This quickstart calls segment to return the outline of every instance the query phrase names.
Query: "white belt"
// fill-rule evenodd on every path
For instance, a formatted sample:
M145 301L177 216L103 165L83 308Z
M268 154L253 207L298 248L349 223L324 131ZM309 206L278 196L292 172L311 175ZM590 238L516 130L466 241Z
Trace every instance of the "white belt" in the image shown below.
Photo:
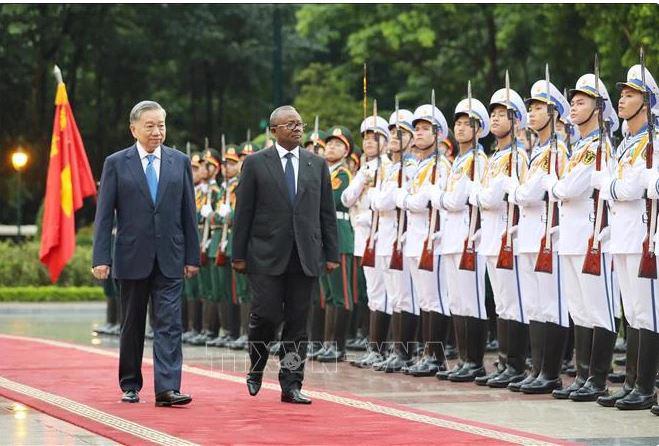
M336 214L337 219L340 219L349 221L350 219L349 213L340 211L337 211Z

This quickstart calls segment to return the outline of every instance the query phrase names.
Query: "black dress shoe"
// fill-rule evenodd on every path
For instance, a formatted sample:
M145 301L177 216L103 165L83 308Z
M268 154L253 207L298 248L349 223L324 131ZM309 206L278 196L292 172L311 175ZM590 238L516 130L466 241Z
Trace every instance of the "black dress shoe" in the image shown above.
M521 392L521 387L525 385L528 385L532 383L537 379L539 375L534 375L531 373L526 376L526 378L521 381L513 382L509 383L507 387L509 391L517 392Z
M627 396L615 402L615 407L621 410L643 410L648 409L657 404L657 397L655 391L651 394L643 394L638 388L634 388Z
M523 381L527 376L524 371L519 371L510 365L504 371L486 382L487 386L491 388L507 388L509 384Z
M172 390L162 392L156 395L155 406L160 407L167 407L177 405L184 405L189 404L192 400L191 396L186 394L182 394L178 391Z
M633 387L624 382L622 388L612 394L604 396L599 397L596 401L598 404L604 407L614 407L616 402L617 401L627 396L633 389Z
M655 415L659 416L659 405L654 405L651 409L651 413Z
M557 399L569 399L571 393L577 390L583 386L587 382L583 378L577 377L571 385L566 388L559 389L552 391L552 396Z
M541 373L536 379L529 383L519 386L519 391L525 394L548 394L552 393L556 390L562 389L562 381L560 377L553 379L545 377ZM508 388L511 390L514 385L510 384Z
M573 392L569 395L569 399L576 402L589 402L596 401L600 397L604 397L609 395L609 391L606 385L600 387L594 383L589 379L581 388Z
M281 401L283 402L297 404L310 404L313 402L309 398L303 395L300 390L296 389L286 392L282 392L281 397Z
M498 366L492 372L483 376L475 378L474 381L475 384L481 386L486 386L488 381L495 378L505 371L505 369L501 369L500 370Z
M262 382L262 373L249 373L247 376L247 385L250 396L256 396L261 388Z
M481 365L473 363L466 363L461 369L454 373L448 374L448 380L452 382L473 382L477 377L484 376L486 373L485 368Z
M622 372L623 373L611 372L607 375L607 380L612 383L622 383L625 381L626 377L626 373Z
M409 375L415 377L422 377L435 376L439 371L443 371L447 370L444 364L437 359L433 356L429 356L427 360L422 362L417 363L415 366L409 368Z
M139 401L139 395L138 391L134 390L129 390L124 392L122 398L122 402L131 403L138 403Z
M435 376L438 380L442 381L447 380L449 375L457 372L463 367L464 363L457 363L451 370L439 371L437 372Z

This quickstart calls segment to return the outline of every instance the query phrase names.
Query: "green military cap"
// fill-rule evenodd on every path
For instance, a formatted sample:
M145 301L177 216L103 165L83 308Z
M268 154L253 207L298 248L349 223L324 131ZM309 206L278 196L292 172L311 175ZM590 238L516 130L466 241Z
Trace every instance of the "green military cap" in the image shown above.
M221 163L221 158L220 154L216 149L212 148L208 148L204 153L204 160L216 166L217 167L219 167Z
M191 165L194 167L200 167L202 160L201 153L197 152L195 152L190 155Z
M260 149L257 145L252 143L248 141L243 143L238 147L238 152L240 156L246 156L256 152L260 150Z
M356 147L350 130L343 126L333 126L327 131L327 135L324 142L326 142L335 137L345 143L348 148L348 153L352 153Z
M353 148L351 155L350 153L350 157L356 164L358 168L360 166L361 158L363 151L360 146L354 145Z
M230 160L237 162L241 161L240 160L239 156L240 154L238 148L234 145L230 145L225 148L225 159Z
M320 130L316 133L312 131L304 135L303 140L303 147L310 143L316 143L324 148L327 135L326 131Z

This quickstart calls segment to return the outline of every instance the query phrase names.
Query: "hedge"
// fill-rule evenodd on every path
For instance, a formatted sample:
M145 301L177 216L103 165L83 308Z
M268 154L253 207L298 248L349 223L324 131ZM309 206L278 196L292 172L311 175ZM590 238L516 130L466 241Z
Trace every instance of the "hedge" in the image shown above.
M19 244L6 241L0 243L0 287L35 286L44 286L51 285L47 270L39 261L39 240L35 239ZM92 249L89 229L83 229L78 232L75 253L61 274L57 285L68 287L73 286L94 286L95 283L90 271L92 260Z
M27 286L23 287L0 287L0 302L60 302L95 301L104 300L104 295L102 287L96 286L72 287L46 286L40 287Z

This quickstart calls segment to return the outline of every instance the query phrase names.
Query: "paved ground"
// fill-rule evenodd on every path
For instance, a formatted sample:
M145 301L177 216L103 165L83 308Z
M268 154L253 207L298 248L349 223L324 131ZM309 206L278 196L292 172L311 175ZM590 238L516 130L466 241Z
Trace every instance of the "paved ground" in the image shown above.
M456 384L440 382L433 378L413 378L397 374L388 375L354 368L346 364L325 367L312 362L307 369L305 384L310 388L349 392L368 398L394 402L430 411L560 438L574 440L589 445L659 445L659 418L646 411L628 412L602 408L593 403L577 403L553 400L550 396L530 396L515 394L506 390L496 390L478 387L472 384ZM92 336L91 329L104 321L104 305L96 303L79 304L0 304L0 333L50 338L115 350L118 346L117 338ZM3 434L0 444L10 437L9 444L31 445L44 444L91 444L104 445L112 443L89 432L0 398L0 430ZM186 363L242 373L248 367L245 352L234 352L224 349L185 346L184 357ZM144 354L150 356L152 351L147 347ZM269 378L277 379L274 369Z

